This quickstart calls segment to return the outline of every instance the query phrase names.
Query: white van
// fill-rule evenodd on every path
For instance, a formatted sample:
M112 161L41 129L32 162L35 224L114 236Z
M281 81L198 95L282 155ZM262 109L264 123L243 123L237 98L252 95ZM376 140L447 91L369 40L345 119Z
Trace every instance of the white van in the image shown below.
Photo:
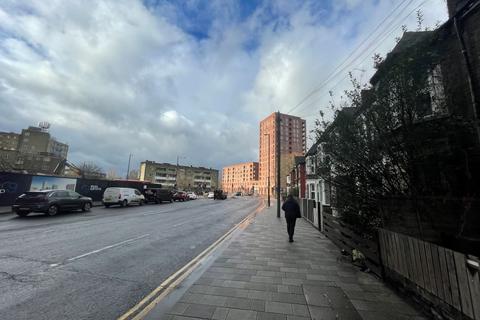
M140 193L137 189L130 188L110 187L104 191L102 202L106 208L112 205L119 205L123 207L130 205L131 203L135 203L139 205L143 205L145 199L144 195Z

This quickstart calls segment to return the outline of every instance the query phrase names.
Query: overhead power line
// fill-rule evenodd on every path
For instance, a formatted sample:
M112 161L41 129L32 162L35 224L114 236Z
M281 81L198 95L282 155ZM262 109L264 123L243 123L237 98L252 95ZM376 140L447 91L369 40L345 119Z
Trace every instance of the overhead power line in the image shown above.
M388 28L377 37L375 38L377 39L376 46L371 50L367 52L368 54L364 56L364 57L355 67L361 66L367 59L371 57L371 54L381 46L386 39L394 33L409 16L425 4L432 0L425 0L417 6L401 19L397 22L392 24L390 28ZM343 81L347 78L348 74L345 74L335 85L330 88L330 90L335 88ZM372 48L370 46L364 50L363 50L361 54L356 57L358 58L351 62L354 63L357 59L361 58L368 48ZM323 85L317 89L315 93L319 92L325 87L327 83L322 83ZM315 101L307 105L309 107L316 103ZM311 117L317 114L313 114L305 117ZM402 10L400 14L404 12L406 10ZM398 16L397 17L393 20L397 20ZM344 67L340 72L345 69ZM305 107L300 108L304 109ZM379 36L380 38L378 41Z
M311 97L321 90L327 83L349 67L353 63L372 45L377 39L383 35L385 31L382 32L373 39L362 52L346 65L342 68L345 63L350 60L350 59L382 26L399 8L408 1L408 2L394 18L393 21L394 21L411 5L414 0L404 0L392 10L374 29L347 57L347 58L340 63L328 76L320 85L312 90L298 103L291 109L286 113L290 113L299 107L304 103Z

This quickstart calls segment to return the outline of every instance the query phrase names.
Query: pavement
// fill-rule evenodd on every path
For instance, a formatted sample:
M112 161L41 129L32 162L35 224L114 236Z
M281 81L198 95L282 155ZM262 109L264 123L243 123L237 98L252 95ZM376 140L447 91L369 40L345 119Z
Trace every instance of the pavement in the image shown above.
M116 319L135 305L166 279L202 252L258 207L259 202L257 198L246 197L221 201L202 199L193 201L110 208L96 207L87 213L79 212L61 213L53 217L35 213L24 218L6 214L0 216L0 320Z
M214 319L219 320L250 320L365 319L371 320L382 319L425 319L419 312L374 275L360 271L349 262L342 258L338 248L309 223L302 219L298 219L293 243L289 243L284 218L278 219L273 206L259 214L248 228L231 241L229 245L167 313L156 319L174 320Z

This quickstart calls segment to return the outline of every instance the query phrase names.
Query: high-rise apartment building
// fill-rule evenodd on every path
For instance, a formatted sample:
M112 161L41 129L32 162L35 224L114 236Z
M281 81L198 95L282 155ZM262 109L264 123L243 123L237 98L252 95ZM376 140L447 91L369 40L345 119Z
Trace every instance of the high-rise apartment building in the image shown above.
M245 193L254 193L256 184L258 181L259 166L258 162L247 162L245 163L241 163L228 166L223 168L222 173L222 187L223 191L230 193L240 192Z
M298 117L279 113L273 113L260 122L259 153L259 193L266 196L268 189L268 177L270 177L270 187L274 192L276 185L276 128L277 130L276 120L277 114L280 118L280 142L281 178L280 189L286 191L286 176L291 168L283 164L291 163L295 156L304 155L306 151L306 121Z

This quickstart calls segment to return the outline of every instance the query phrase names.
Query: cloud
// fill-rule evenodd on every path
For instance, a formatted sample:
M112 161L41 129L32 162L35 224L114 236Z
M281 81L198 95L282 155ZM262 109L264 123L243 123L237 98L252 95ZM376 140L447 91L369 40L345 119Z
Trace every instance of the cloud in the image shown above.
M70 160L74 162L93 161L106 169L115 168L119 174L125 171L129 153L133 153L135 162L147 160L175 162L177 155L185 157L184 163L218 168L235 162L256 160L258 156L258 122L275 110L287 111L327 77L333 69L373 28L397 4L394 0L358 1L262 1L252 4L242 1L188 1L183 5L168 1L106 0L81 2L57 0L48 2L39 0L27 2L8 0L0 3L0 130L15 131L41 121L52 122L51 132L58 140L70 143ZM321 92L295 113L311 117L325 101L326 92ZM438 19L444 19L446 10L437 3L425 10L425 23L431 24ZM385 52L394 45L393 37L378 50ZM359 65L358 69L367 69L367 65ZM412 27L415 21L411 19L407 23Z

